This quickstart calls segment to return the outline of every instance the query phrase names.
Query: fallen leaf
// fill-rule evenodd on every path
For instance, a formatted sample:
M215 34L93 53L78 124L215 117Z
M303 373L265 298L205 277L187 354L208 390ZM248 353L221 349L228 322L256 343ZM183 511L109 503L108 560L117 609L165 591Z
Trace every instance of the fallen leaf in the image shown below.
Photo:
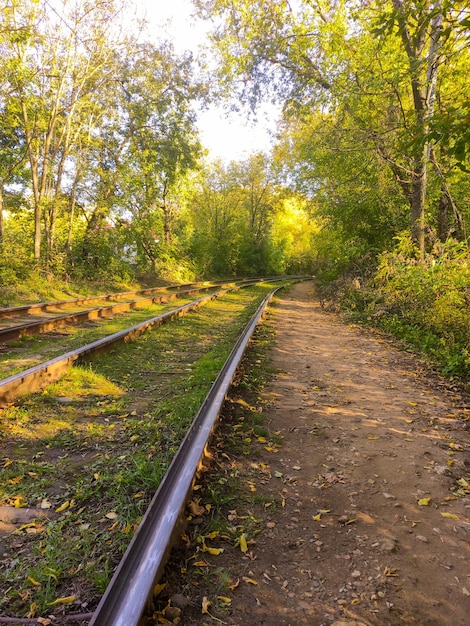
M29 576L28 579L34 586L41 587L41 583L37 581L33 578Z
M106 518L110 520L114 520L118 518L118 514L112 510L105 515Z
M230 598L223 596L217 596L217 599L221 601L222 603L228 605L229 603L230 605L232 601L231 598Z
M212 555L219 555L224 552L224 548L214 548L205 546L205 551Z
M247 583L249 584L256 585L254 586L258 585L257 581L254 580L250 578L246 577L242 577L242 580Z
M188 505L188 509L191 515L198 517L199 517L204 514L205 510L204 506L199 505L199 502L191 501Z
M68 508L69 508L70 504L70 501L67 500L60 506L55 510L58 513L62 512Z
M248 550L247 542L245 533L243 533L240 537L239 544L240 542L240 548L243 553L246 553Z
M219 531L214 531L205 536L206 539L212 539L216 538L219 534Z
M166 586L166 583L162 583L154 586L153 592L153 596L156 597L161 593Z
M49 606L55 606L61 604L69 604L75 601L76 597L75 595L71 595L71 596L59 598L49 604Z
M233 591L234 590L239 586L240 582L240 580L238 579L231 585L229 585L229 589Z
M431 498L427 497L429 498L422 498L418 500L418 505L421 506L428 506L431 500Z
M208 614L209 612L208 608L209 609L211 605L211 604L210 600L205 596L204 595L202 602L202 614Z
M441 512L441 517L457 520L461 519L455 514L447 512Z
M8 483L14 485L18 484L23 478L23 476L18 476L14 478L8 480Z

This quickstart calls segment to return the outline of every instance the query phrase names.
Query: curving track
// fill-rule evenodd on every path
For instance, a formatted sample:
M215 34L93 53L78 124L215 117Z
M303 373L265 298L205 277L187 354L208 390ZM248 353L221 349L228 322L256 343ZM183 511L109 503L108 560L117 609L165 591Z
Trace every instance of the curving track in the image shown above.
M257 325L274 295L284 284L270 292L263 301L240 336L230 355L209 392L186 435L106 591L94 614L80 617L80 624L89 621L89 626L137 626L140 622L146 604L155 583L163 571L169 551L179 533L182 513L192 488L194 477L235 372ZM220 290L135 326L88 345L14 376L0 382L0 397L5 401L36 388L40 388L51 380L58 377L68 367L78 360L105 349L117 342L133 338L152 326L181 315L228 291ZM35 620L20 623L41 623Z

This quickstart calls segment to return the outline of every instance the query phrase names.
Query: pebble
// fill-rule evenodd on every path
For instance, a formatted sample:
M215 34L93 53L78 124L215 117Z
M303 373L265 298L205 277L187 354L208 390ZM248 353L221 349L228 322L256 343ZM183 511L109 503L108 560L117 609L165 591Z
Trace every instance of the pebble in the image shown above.
M425 543L429 543L428 539L424 536L420 535L417 535L416 538L420 541L424 542Z
M361 572L358 570L354 570L351 575L352 575L353 578L360 578L361 576Z
M171 602L173 606L178 608L181 609L185 609L190 603L190 601L185 595L176 593L171 596Z

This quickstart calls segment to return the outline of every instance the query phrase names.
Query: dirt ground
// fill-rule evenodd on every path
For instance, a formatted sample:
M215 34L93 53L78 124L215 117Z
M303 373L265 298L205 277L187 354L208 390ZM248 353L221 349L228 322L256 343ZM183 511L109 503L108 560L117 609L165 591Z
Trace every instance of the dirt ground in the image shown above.
M281 506L263 508L263 529L245 553L233 547L215 558L218 566L227 569L239 583L222 621L212 620L209 611L197 621L182 619L181 624L223 624L227 626L368 625L465 626L470 624L470 405L466 396L451 383L431 373L425 364L373 332L342 323L338 317L322 310L315 298L312 283L300 283L271 311L277 339L268 357L278 372L263 394L268 428L283 437L278 452L261 448L256 464L248 463L238 468L238 480L245 480L266 501L277 499ZM232 516L242 515L234 501Z

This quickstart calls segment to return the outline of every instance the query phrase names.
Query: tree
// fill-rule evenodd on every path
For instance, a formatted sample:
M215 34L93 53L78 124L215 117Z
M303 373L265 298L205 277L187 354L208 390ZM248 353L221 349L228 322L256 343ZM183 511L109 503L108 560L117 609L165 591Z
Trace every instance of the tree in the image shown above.
M340 2L299 2L294 5L285 0L194 0L201 16L219 19L212 38L220 54L220 77L240 97L254 104L266 93L283 101L286 115L300 119L316 111L334 112L355 130L389 168L409 204L413 239L423 255L426 227L425 214L431 153L431 132L435 115L437 92L445 97L446 86L438 83L439 71L444 63L454 65L466 37L464 29L456 27L461 21L465 8L464 1L403 0Z
M104 0L97 4L85 2L62 0L62 6L51 9L47 2L36 2L32 0L8 0L2 14L2 31L10 33L3 46L5 69L3 91L5 104L16 110L16 123L27 154L34 211L34 256L37 261L41 257L42 227L46 230L49 256L54 248L55 227L63 180L66 175L72 148L77 142L82 128L76 119L83 118L83 111L97 95L100 80L108 76L103 70L109 59L113 48L108 25L116 11L115 0Z

